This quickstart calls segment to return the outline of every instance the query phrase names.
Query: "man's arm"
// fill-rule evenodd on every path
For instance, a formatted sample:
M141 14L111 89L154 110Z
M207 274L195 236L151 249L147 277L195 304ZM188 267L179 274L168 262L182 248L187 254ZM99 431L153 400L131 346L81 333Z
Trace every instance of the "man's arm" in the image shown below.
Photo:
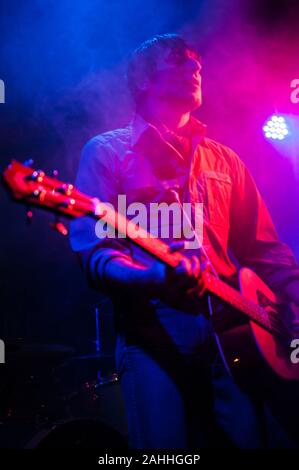
M251 268L276 292L291 297L299 303L299 267L292 252L288 246L280 241L267 208L257 188L253 179L248 170L245 166L235 154L233 154L234 167L233 171L234 175L234 182L232 192L232 197L230 221L230 230L229 243L234 255L242 266L247 266Z
M177 305L187 300L192 302L198 299L198 295L201 291L202 285L199 281L199 274L200 270L199 261L196 257L182 262L176 269L167 268L163 263L156 261L149 266L145 266L134 259L130 243L127 239L109 238L99 239L96 234L95 221L89 217L82 217L72 221L70 237L73 250L79 254L84 269L91 285L105 293L112 296L124 292L136 293L152 297L159 297L171 302L175 301ZM117 161L113 161L113 151L98 138L92 140L84 147L81 158L76 184L78 189L92 196L97 197L102 201L111 203L117 209L117 197L120 192L119 175L120 170L117 166ZM178 242L170 248L174 250L182 248Z
M122 258L131 260L132 254L131 246L126 239L110 238L99 238L97 235L96 222L93 218L85 216L74 220L70 226L70 241L72 248L79 256L83 268L91 286L105 292L106 288L101 274L104 270L106 263L114 258ZM112 147L102 136L98 136L87 143L82 151L79 168L76 180L76 187L81 191L93 197L99 198L103 202L109 203L117 208L117 196L120 191L119 187L118 174L119 168Z

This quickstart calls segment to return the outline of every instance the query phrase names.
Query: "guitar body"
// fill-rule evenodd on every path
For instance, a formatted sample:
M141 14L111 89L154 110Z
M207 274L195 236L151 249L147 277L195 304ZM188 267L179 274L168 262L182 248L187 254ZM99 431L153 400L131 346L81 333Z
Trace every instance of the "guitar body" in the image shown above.
M290 346L290 340L279 339L238 312L226 307L217 312L217 302L212 317L219 349L226 367L241 388L253 398L256 403L265 403L272 416L284 431L292 446L299 447L299 432L298 428L299 416L299 364L292 363L291 354L293 350ZM247 268L242 268L239 274L240 289L243 295L253 301L264 306L268 304L267 310L271 311L275 318L281 318L282 313L288 315L288 311L281 313L277 307L278 299L265 283L252 271ZM220 317L226 317L225 322Z
M270 376L276 376L281 379L289 381L299 381L299 363L295 364L291 360L291 354L293 350L290 345L291 339L274 336L263 328L240 313L228 308L225 312L221 311L213 315L212 320L217 336L219 345L227 368L237 380L246 386L252 384L252 376L259 380L268 380ZM257 303L273 316L273 324L280 325L283 329L282 317L291 314L289 305L284 307L290 311L281 312L277 297L271 290L254 272L247 268L242 268L239 274L240 290L243 296Z

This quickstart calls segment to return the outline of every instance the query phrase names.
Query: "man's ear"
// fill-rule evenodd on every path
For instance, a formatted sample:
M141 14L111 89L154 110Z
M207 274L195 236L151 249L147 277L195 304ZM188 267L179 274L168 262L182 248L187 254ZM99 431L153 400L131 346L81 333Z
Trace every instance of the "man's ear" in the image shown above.
M137 84L138 82L138 87L140 90L145 91L149 89L151 82L149 78L144 76L142 77L138 77Z
M136 82L137 87L140 91L145 92L150 88L151 82L151 78L149 75L148 69L144 66L142 67L140 67L135 73L135 84Z

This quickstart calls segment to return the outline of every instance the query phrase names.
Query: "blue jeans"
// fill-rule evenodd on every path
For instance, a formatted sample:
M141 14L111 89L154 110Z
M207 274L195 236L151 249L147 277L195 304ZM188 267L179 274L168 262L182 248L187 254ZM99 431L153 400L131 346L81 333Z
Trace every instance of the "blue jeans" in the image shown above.
M256 403L238 387L224 367L213 341L210 324L202 315L181 317L181 313L172 309L163 309L159 315L159 321L164 331L172 341L165 345L146 340L138 344L129 339L125 332L120 332L117 337L116 354L116 364L127 414L130 447L136 449L179 449L219 447L258 448L279 446L288 447L289 443L283 432L273 433L273 419L265 415L265 409ZM272 431L272 444L268 442L267 429L270 419Z

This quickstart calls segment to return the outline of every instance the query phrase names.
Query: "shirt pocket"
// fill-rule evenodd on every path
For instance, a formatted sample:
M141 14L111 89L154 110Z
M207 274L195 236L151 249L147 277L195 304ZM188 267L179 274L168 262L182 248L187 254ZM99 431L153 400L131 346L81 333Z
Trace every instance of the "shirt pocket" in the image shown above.
M206 212L210 223L219 226L229 226L229 217L231 200L232 186L232 181L229 174L215 171L204 171L202 174L206 195L205 199L206 205Z

